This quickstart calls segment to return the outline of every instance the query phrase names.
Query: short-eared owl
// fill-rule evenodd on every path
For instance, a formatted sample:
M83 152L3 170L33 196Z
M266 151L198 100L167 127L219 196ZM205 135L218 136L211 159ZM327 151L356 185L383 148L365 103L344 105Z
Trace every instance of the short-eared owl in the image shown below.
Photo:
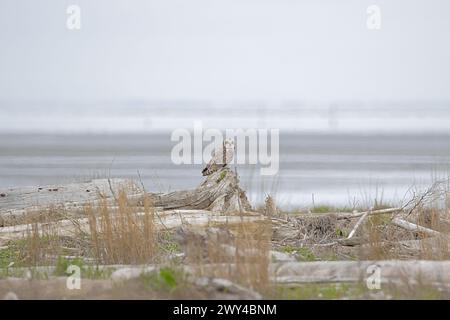
M212 158L206 166L202 171L203 176L209 175L217 171L231 162L233 158L235 148L233 139L227 139L222 142L222 147L217 149L212 152Z

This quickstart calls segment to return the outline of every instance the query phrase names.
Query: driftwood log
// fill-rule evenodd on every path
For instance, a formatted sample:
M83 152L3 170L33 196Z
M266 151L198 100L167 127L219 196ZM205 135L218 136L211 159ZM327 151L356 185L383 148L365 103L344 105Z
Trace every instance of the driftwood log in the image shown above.
M450 261L434 261L412 260L408 261L394 260L384 260L378 261L327 261L305 262L283 262L269 263L268 270L271 281L280 285L293 286L306 283L354 283L361 282L366 283L373 274L373 269L378 268L379 272L381 285L393 284L400 285L428 285L440 287L447 287L450 282ZM116 281L119 280L127 280L138 277L143 273L155 270L159 266L148 265L146 266L126 266L118 267L111 277ZM205 264L200 267L204 270L218 270L222 268L227 270L236 268L235 264ZM199 266L191 265L185 265L184 268L188 273L195 274L195 269Z
M302 263L303 262L292 262L273 264L270 266L275 274L275 281L284 284L315 283L338 282L351 282L366 281L373 271L373 267L379 268L380 272L380 282L383 284L400 284L411 285L420 284L448 286L450 279L450 261L433 261L413 260L409 261L389 260L381 261L326 261Z
M239 185L239 180L235 173L225 166L224 168L210 175L195 189L178 191L167 193L147 193L134 181L127 179L98 179L88 182L59 185L6 188L0 189L0 227L22 224L27 222L27 216L36 213L43 213L51 211L57 211L64 212L65 216L73 217L84 213L85 204L95 204L105 200L111 207L115 206L118 195L123 190L127 195L128 206L138 206L142 204L145 195L149 196L154 207L163 210L185 209L196 210L206 210L223 213L251 211L251 207L245 192Z
M166 210L161 212L156 212L159 219L155 219L155 227L159 230L167 230L185 226L206 227L210 225L221 224L234 225L232 224L248 223L260 221L264 221L267 217L256 214L242 216L236 215L216 215L207 210ZM0 246L9 241L21 239L34 228L42 236L46 235L51 229L59 235L78 235L80 232L88 234L91 232L89 222L89 218L79 218L77 219L67 219L48 222L35 224L21 224L10 226L0 228ZM137 212L138 217L144 213Z

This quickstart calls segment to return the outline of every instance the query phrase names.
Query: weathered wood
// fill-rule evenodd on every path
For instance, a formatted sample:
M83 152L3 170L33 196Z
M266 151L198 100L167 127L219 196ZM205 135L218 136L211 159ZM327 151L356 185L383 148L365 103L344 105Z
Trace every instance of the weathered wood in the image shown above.
M267 217L258 214L237 216L239 215L215 215L206 210L165 210L167 211L157 212L158 218L153 219L157 229L173 229L178 227L190 225L197 226L205 226L217 224L228 224L249 223L267 220ZM90 234L89 218L80 218L78 219L64 219L62 220L35 224L34 226L41 236L52 230L59 235L75 235L80 232ZM0 227L0 246L8 241L23 238L27 233L32 231L33 224L23 224L5 227ZM138 212L137 216L142 216L146 213Z
M84 279L79 290L71 290L67 289L67 277L53 275L54 268L43 269L38 271L38 268L33 268L33 273L39 272L45 280L33 278L31 270L25 270L26 277L8 277L0 280L0 300L5 299L11 300L24 299L136 299L149 299L148 293L154 299L168 298L164 295L158 296L158 290L152 291L147 291L145 295L140 290L136 290L136 283L127 281L137 278L144 273L158 272L165 266L161 265L155 266L144 266L138 269L123 267L113 273L112 279ZM192 299L192 290L197 294L201 291L203 295L209 299L230 300L250 300L263 299L262 295L255 291L233 282L229 279L213 277L200 277L187 274L183 279L183 283L191 289L185 291L185 299ZM114 266L106 266L111 272L117 268ZM106 269L99 266L95 268ZM189 268L184 268L187 272Z
M42 207L64 203L81 203L98 200L99 196L109 198L114 196L113 192L117 193L122 189L131 194L135 193L139 190L134 182L128 179L96 179L89 182L74 183L42 186L32 186L8 188L0 189L0 194L4 195L0 199L0 213L6 210L23 209L31 207Z
M368 277L372 275L371 268L376 266L380 268L380 281L382 285L387 283L410 285L418 284L423 285L437 285L450 286L450 261L410 260L374 260L372 261L326 261L304 262L281 262L269 263L268 268L270 280L277 284L290 286L305 283L328 283L351 282L366 282ZM99 270L113 270L112 281L127 280L138 277L142 274L157 270L161 265L100 265ZM226 270L237 268L235 263L220 263L218 264L210 264L194 265L186 264L180 267L193 276L200 267L207 274L209 269L216 271L221 269ZM35 267L34 270L51 275L55 267ZM25 273L29 268L10 268Z
M389 208L387 209L373 210L358 212L328 212L317 214L319 213L304 213L298 215L298 217L301 217L305 219L312 218L314 218L318 216L335 216L337 220L352 219L359 218L365 215L371 215L390 214L394 214L398 213L403 212L404 208Z
M383 252L390 252L394 253L396 257L403 259L415 259L413 258L428 260L448 260L450 257L449 247L450 249L450 238L446 237L431 237L427 238L414 240L394 241L381 241L376 243L376 247L383 248ZM367 243L363 243L358 250L370 250L374 244Z
M387 208L389 209L384 209L369 211L350 213L338 212L332 213L328 213L331 214L336 215L338 220L347 219L358 218L368 214L369 215L391 214L399 213L403 211L405 209L401 208Z
M414 240L407 240L395 242L394 244L402 247L406 249L417 250L417 251L426 249L427 250L431 249L432 250L438 250L447 249L447 252L450 247L450 237L431 237L429 238L420 239Z
M0 198L0 226L5 225L11 225L17 223L24 223L23 218L29 215L54 212L77 214L83 213L83 206L87 203L97 203L102 199L106 199L110 204L114 204L114 199L120 191L126 192L130 201L138 196L139 201L142 197L142 192L132 180L126 179L96 179L89 182L75 183L57 185L37 186L17 187L4 189L0 189L0 194L5 195Z
M246 211L250 211L251 207L244 191L239 186L239 181L237 176L225 166L224 168L208 176L196 189L172 192L167 194L151 194L154 205L165 209L210 209L211 211L230 212L234 212L242 210Z
M95 205L105 200L108 206L115 206L118 193L122 190L127 193L127 201L129 206L135 206L142 205L145 193L134 181L125 179L98 179L90 182L48 186L11 188L0 191L4 196L0 198L0 226L5 226L24 223L24 217L34 214L58 211L71 216L84 214L84 204L89 203ZM203 209L222 213L250 211L251 207L244 191L240 188L237 176L227 167L208 176L196 189L177 191L165 194L146 193L150 198L154 207L166 210L183 209Z
M270 270L274 281L280 284L291 285L306 283L347 282L355 282L366 281L371 274L369 267L376 266L380 268L380 281L383 285L388 283L410 285L418 284L425 285L450 285L450 261L434 261L412 260L407 261L395 260L389 260L387 261L331 261L309 262L291 262L270 264Z
M347 239L351 239L355 234L358 229L362 224L366 218L370 213L372 211L368 211L363 215L361 217L357 222L349 234L347 238Z
M450 285L450 261L398 260L375 260L373 261L327 261L305 262L282 262L270 263L268 268L270 280L278 285L293 286L308 283L366 283L368 279L373 273L373 268L378 267L380 272L380 285L390 284L410 286L411 285L429 285L448 288ZM114 281L127 280L138 277L143 273L147 273L157 270L158 265L144 265L142 266L126 266L116 267L112 277ZM233 263L222 263L220 264L184 265L181 267L188 273L194 275L199 268L206 274L210 271L216 272L221 270L228 271L238 267Z
M443 234L437 231L415 224L399 218L395 218L392 220L392 224L399 227L409 231L418 232L425 234L432 237L437 236L442 236Z

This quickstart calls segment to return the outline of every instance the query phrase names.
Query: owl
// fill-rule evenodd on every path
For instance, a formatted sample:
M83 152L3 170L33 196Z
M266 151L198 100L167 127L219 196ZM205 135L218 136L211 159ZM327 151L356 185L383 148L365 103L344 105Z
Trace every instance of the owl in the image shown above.
M232 162L235 149L234 140L232 139L225 139L222 144L221 148L213 150L211 159L204 169L202 171L203 176L209 175L217 171L228 164Z

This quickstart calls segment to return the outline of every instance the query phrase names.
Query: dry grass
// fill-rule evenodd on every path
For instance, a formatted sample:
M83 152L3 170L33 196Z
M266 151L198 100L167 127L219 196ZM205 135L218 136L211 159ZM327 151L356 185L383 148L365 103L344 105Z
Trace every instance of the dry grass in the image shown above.
M271 247L270 241L272 232L269 223L262 223L246 224L242 223L237 225L234 243L236 250L235 260L236 266L236 271L230 279L249 287L259 292L265 292L269 287L269 281L268 268L270 261L270 256L269 252Z
M137 207L129 205L125 191L120 191L113 206L102 197L96 206L89 204L83 209L88 220L88 231L80 225L77 219L65 216L61 213L57 215L53 209L45 209L29 216L25 222L29 226L21 239L10 241L8 246L13 253L15 266L37 266L54 265L59 257L80 258L98 264L141 264L153 262L157 252L157 233L154 221L154 212L150 198L145 196L142 207ZM56 221L61 220L62 216L72 222L74 227L69 232L60 228Z
M120 191L116 201L117 203L117 212L111 212L105 199L102 200L97 208L87 204L85 211L89 219L90 238L92 250L98 263L105 264L138 264L151 263L155 256L157 247L156 242L157 235L154 220L155 213L151 201L149 197L145 197L143 203L142 211L140 212L134 207L128 205L127 197L125 191Z
M62 247L61 239L58 234L58 230L51 224L41 224L38 222L42 221L42 215L38 217L38 216L31 217L29 221L30 227L26 232L23 240L16 243L20 252L20 257L18 265L29 266L50 265L54 263L56 257L62 253Z
M408 231L390 224L393 215L384 215L372 216L368 218L363 229L362 236L368 240L368 245L362 248L358 257L360 259L372 259L376 260L387 259L409 259L438 260L445 260L450 258L449 243L448 237L450 230L448 201L442 197L442 192L434 193L428 192L427 196L430 201L417 203L414 208L406 213L401 215L402 218L415 224L426 228L440 232L441 236L431 238L425 233L418 231ZM448 191L443 194L447 195Z
M223 278L228 279L233 282L261 293L266 292L270 287L268 271L270 260L271 237L272 232L270 223L259 222L257 223L241 223L234 225L223 225L216 227L210 227L208 232L200 236L193 234L189 235L186 240L186 246L187 262L200 267L198 276L203 276ZM201 268L202 265L213 265L212 269L209 267Z
M22 239L14 244L14 251L18 253L15 266L31 266L54 265L60 256L80 257L85 261L90 261L94 264L147 264L170 260L160 259L162 254L170 255L181 242L172 239L174 231L158 231L156 227L156 215L150 198L146 196L138 208L128 201L126 191L118 192L113 203L102 197L94 204L89 204L84 207L84 217L88 219L87 229L79 227L77 232L69 234L58 229L58 225L49 222L68 218L64 213L51 208L28 217L29 228ZM134 285L146 295L149 289L163 292L162 298L170 298L175 296L186 298L193 297L185 290L196 290L192 283L188 285L183 282L184 276L172 271L182 264L195 265L195 276L202 276L228 279L232 282L260 293L266 297L278 298L275 284L271 283L269 277L270 251L274 243L282 251L287 251L286 244L276 243L273 238L271 220L263 222L211 225L207 228L190 229L188 225L182 226L185 258L175 262L174 269L166 274L144 276ZM355 221L336 220L336 216L316 215L295 215L295 222L292 226L297 232L294 239L293 248L301 254L303 248L314 253L313 260L324 260L331 259L328 251L337 249L336 256L345 259L355 258L363 260L406 259L417 258L431 260L442 260L450 258L448 237L444 236L428 241L425 235L418 232L404 230L390 224L392 214L369 216L360 230L359 236L367 240L366 244L354 248L357 255L339 254L343 247L325 245L339 238L345 238ZM404 218L412 222L448 235L450 231L449 201L446 197L444 207L439 203L433 202L417 205L412 213ZM420 240L420 249L408 250L398 244L398 242ZM324 255L315 250L315 246L324 250ZM208 298L206 290L201 296ZM73 219L74 226L78 223Z

